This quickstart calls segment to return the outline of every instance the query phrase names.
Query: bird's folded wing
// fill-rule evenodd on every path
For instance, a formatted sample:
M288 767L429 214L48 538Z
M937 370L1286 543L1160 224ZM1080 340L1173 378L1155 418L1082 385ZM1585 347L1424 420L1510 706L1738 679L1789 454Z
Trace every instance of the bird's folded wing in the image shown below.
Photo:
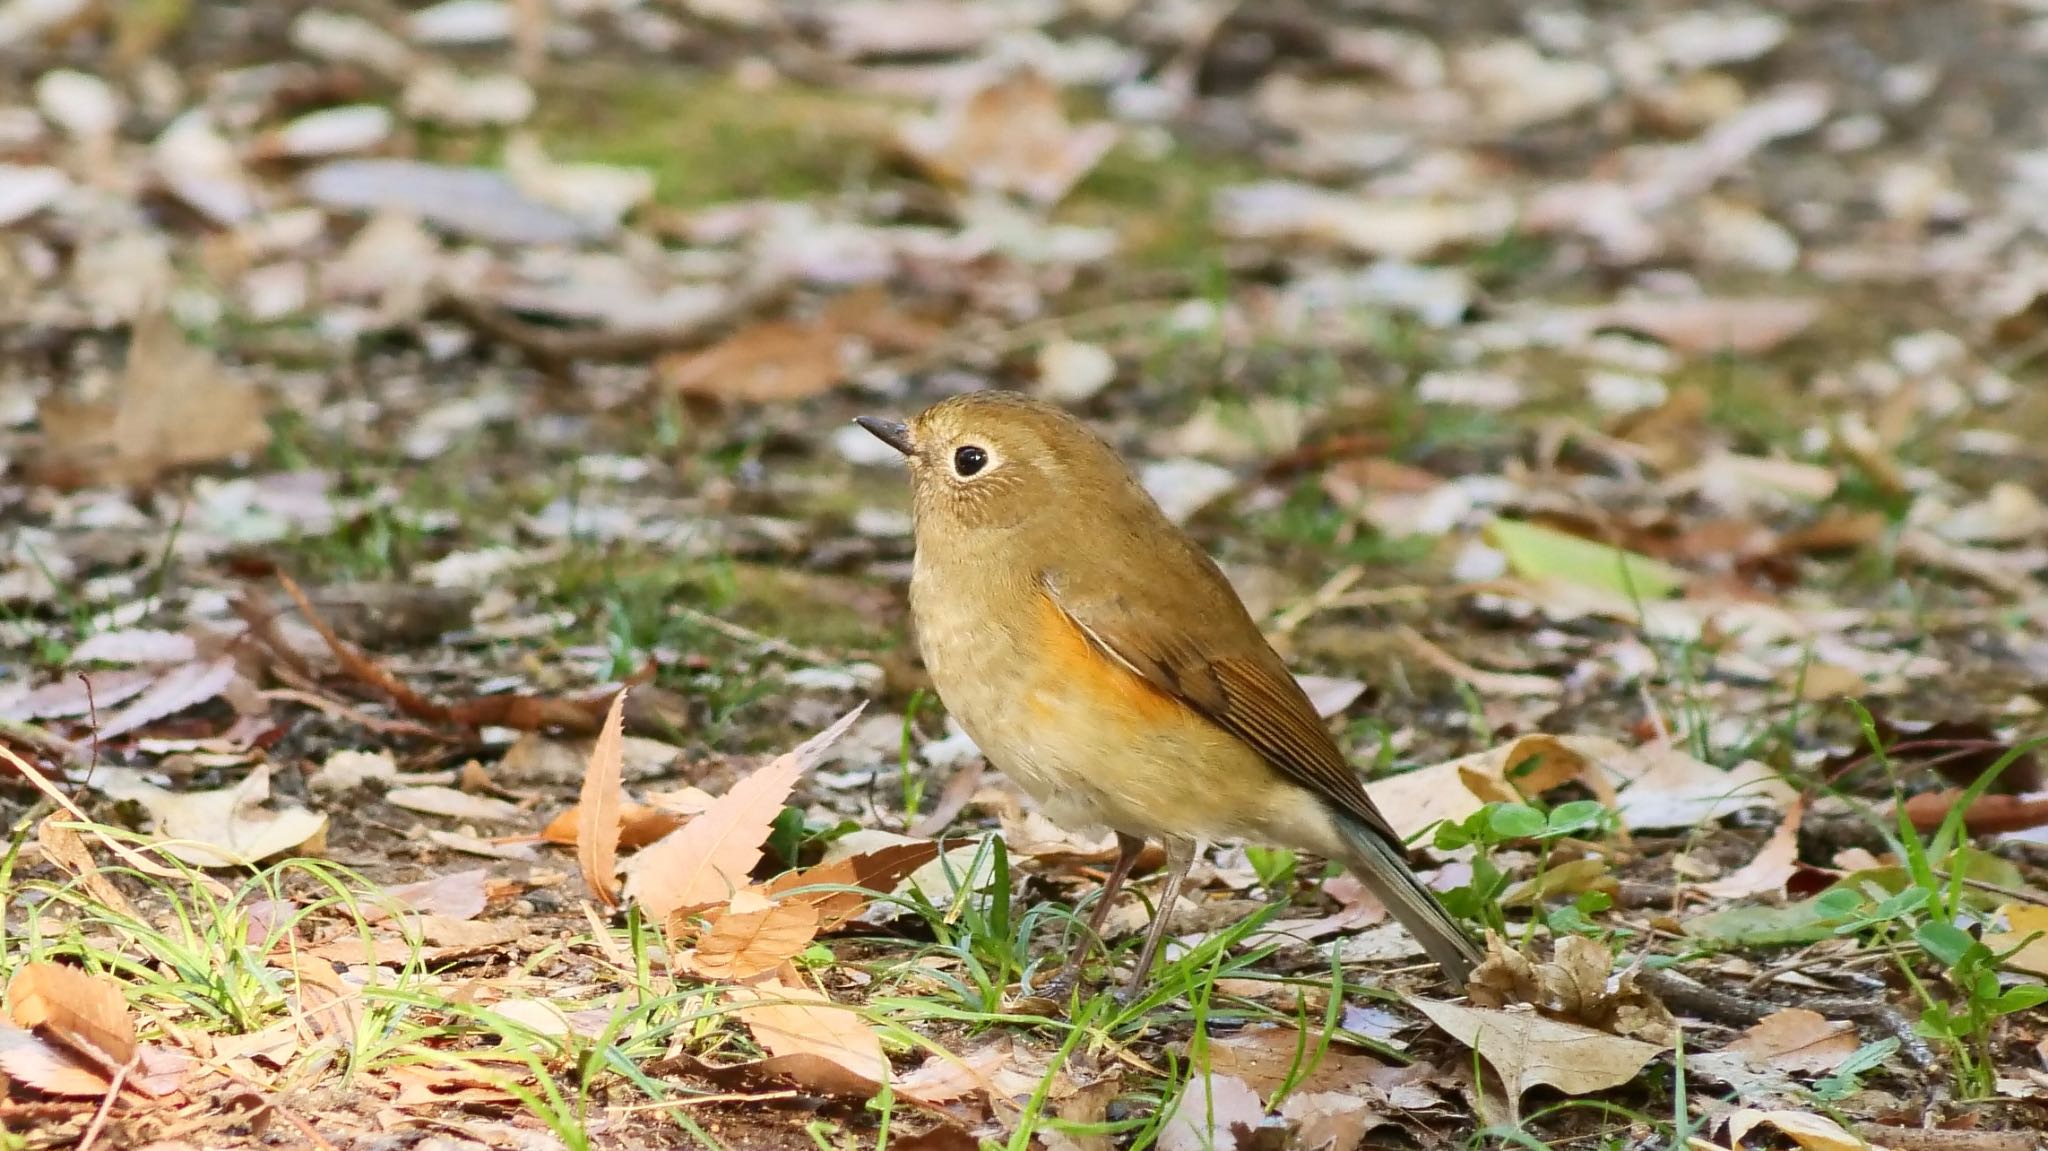
M1305 693L1247 616L1243 622L1248 634L1237 652L1215 652L1160 623L1156 614L1135 610L1126 599L1082 596L1062 591L1056 578L1047 580L1045 595L1104 653L1249 745L1271 765L1398 846L1403 841L1374 806L1356 774L1333 741ZM1227 607L1242 615L1243 609L1234 602Z

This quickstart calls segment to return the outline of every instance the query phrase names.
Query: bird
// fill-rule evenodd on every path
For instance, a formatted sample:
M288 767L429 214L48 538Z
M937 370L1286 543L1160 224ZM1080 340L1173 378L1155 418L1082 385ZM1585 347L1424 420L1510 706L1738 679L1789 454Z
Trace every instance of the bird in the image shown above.
M1121 998L1130 1002L1146 984L1189 869L1204 844L1234 841L1289 848L1340 861L1372 890L1460 992L1482 955L1472 939L1407 865L1404 842L1374 803L1305 693L1211 556L1166 515L1109 443L1064 408L1017 392L991 389L951 395L905 421L862 415L855 422L905 457L912 491L914 554L909 590L911 622L927 673L943 705L995 767L1017 783L1054 823L1075 832L1114 831L1119 851L1088 921L1089 937L1099 941L1107 912L1149 840L1163 845L1167 868L1153 921Z

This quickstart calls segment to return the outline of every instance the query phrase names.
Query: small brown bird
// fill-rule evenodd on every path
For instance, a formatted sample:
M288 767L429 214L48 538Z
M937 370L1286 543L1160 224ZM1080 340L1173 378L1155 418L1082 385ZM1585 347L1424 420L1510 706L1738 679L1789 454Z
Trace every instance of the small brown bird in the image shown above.
M1481 956L1473 942L1408 868L1400 838L1380 814L1305 695L1212 559L1167 518L1107 443L1061 409L1014 393L980 392L944 399L905 424L866 416L856 422L907 457L913 488L916 550L910 595L919 646L942 701L991 762L1031 793L1052 821L1075 830L1106 827L1117 834L1120 853L1089 921L1094 935L1148 838L1162 841L1169 861L1164 892L1126 994L1137 992L1149 973L1199 843L1231 839L1292 848L1343 861L1376 894L1460 989Z

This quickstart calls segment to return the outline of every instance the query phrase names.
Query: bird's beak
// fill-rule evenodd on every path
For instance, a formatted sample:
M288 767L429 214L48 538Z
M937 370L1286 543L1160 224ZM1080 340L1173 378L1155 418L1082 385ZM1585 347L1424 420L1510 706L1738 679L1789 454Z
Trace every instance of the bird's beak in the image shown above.
M879 439L906 456L914 456L916 451L907 427L903 422L867 416L856 417L855 422Z

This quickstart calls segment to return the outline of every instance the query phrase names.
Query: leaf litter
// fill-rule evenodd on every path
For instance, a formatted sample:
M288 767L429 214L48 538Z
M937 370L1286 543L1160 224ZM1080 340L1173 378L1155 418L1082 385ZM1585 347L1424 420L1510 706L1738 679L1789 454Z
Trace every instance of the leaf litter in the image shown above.
M249 34L204 4L153 16L60 2L0 6L0 51L27 68L0 96L0 498L0 633L26 657L0 670L0 735L65 819L42 819L25 866L132 921L165 913L123 868L162 879L174 828L216 895L258 854L322 853L369 875L369 939L313 909L279 970L311 1035L349 1035L367 988L407 981L561 1039L621 1004L705 994L754 1019L692 1033L688 1075L727 1090L924 1098L936 1131L1009 1139L1042 1078L1045 1114L1111 1124L1180 1098L1160 1140L1357 1143L1388 1126L1428 1145L1501 1100L1446 1076L1469 1040L1496 1072L1539 1090L1576 1045L1667 992L1693 1052L1775 1074L1740 1135L1826 1140L1810 1091L1859 1122L1931 1074L1903 1066L1841 1072L1892 1026L1872 1014L1782 1015L1844 994L1918 1014L1908 985L1872 982L1873 935L1841 901L1906 899L1895 817L1931 837L1961 819L1962 917L2022 995L2038 975L2040 780L1965 793L1996 756L2039 733L2047 546L2033 340L2041 328L2038 126L1968 109L1988 76L2032 74L2041 21L2015 8L1868 20L1830 11L1517 11L1498 20L1221 7L918 5L438 5L415 15L305 8ZM1287 906L1234 946L1286 945L1217 983L1272 1044L1325 1045L1269 977L1324 978L1323 947L1398 997L1371 1026L1416 1060L1413 1079L1274 1087L1244 1064L1202 1081L1156 1074L1196 1030L1184 1017L1114 1032L1117 1076L1054 1071L1046 1034L1007 1024L920 1096L898 1042L979 1043L897 1005L974 970L936 941L993 911L998 844L1020 906L1078 902L1113 857L1113 843L1053 827L941 723L900 635L908 521L899 488L833 439L845 417L993 384L1057 395L1128 451L1161 501L1221 557L1442 891L1499 868L1499 909L1554 950L1502 961L1449 1033L1421 1027L1406 937L1307 860L1215 855L1194 873L1189 944L1218 939L1254 888ZM1544 812L1591 799L1617 813L1612 830L1439 851L1429 827L1508 803ZM2022 1013L1987 1031L2004 1103L1937 1103L1932 1121L1982 1139L2025 1129L2032 1022ZM468 588L460 618L416 629L328 598L357 582ZM7 1033L0 1069L46 1091L108 1081L54 1039ZM384 1105L515 1099L473 1070L373 1075ZM624 855L628 896L667 907L645 987L603 906ZM749 770L866 699L879 736L845 740L837 763ZM299 619L235 601L274 570L307 583ZM292 1049L263 1038L234 1065L250 1082L279 1083ZM597 1092L602 1139L650 1120L624 1088ZM1884 756L1838 772L1869 743L1848 699L1876 708ZM796 1126L705 1105L760 1143ZM1737 1002L1650 979L1645 953ZM1621 1076L1600 1098L1636 1104L1660 1071ZM1113 948L1141 921L1135 898L1109 920ZM463 1054L456 1016L421 1050ZM1064 946L1041 921L1022 962ZM1959 985L1908 951L1937 998ZM1566 937L1614 939L1611 965ZM1589 1134L1546 1112L1546 1139Z

